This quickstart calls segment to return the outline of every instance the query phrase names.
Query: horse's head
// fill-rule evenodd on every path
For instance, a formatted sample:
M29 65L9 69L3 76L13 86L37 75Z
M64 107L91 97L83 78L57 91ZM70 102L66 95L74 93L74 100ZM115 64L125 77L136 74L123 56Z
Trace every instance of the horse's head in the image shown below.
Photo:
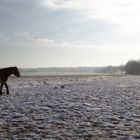
M21 76L17 67L13 67L13 73L15 76L20 77Z

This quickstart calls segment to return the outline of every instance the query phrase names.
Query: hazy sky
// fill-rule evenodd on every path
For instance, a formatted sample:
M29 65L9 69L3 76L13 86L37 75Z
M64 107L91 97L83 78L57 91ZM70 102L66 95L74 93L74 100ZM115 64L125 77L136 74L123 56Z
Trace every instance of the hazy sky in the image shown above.
M16 65L20 67L52 67L57 66L61 67L72 66L95 66L118 65L125 64L130 59L140 59L140 0L0 0L0 67L12 66Z

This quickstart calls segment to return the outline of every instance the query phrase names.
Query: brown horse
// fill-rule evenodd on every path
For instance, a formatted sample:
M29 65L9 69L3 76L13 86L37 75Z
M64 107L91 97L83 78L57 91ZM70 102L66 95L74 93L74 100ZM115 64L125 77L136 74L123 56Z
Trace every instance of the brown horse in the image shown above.
M18 77L20 77L20 75L19 71L17 67L8 67L6 68L0 69L0 84L1 82L0 91L1 96L2 94L2 90L4 85L5 85L7 92L8 95L9 93L9 91L8 86L6 82L7 82L8 78L11 74L13 74Z

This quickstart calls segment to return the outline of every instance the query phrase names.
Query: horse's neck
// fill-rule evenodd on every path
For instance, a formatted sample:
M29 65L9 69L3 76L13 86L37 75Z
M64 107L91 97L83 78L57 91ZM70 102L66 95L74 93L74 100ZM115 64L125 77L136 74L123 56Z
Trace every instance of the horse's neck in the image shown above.
M6 73L7 79L10 75L15 74L11 71L7 71Z

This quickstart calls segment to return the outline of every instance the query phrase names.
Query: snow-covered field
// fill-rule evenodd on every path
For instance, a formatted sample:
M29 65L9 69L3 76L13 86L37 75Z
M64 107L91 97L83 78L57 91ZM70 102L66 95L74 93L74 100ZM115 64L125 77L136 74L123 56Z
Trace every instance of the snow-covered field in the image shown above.
M103 140L116 139L121 140L136 139L140 139L140 76L94 76L55 76L45 77L23 77L18 79L14 78L10 78L8 82L10 90L10 95L5 95L5 94L0 97L0 140Z

